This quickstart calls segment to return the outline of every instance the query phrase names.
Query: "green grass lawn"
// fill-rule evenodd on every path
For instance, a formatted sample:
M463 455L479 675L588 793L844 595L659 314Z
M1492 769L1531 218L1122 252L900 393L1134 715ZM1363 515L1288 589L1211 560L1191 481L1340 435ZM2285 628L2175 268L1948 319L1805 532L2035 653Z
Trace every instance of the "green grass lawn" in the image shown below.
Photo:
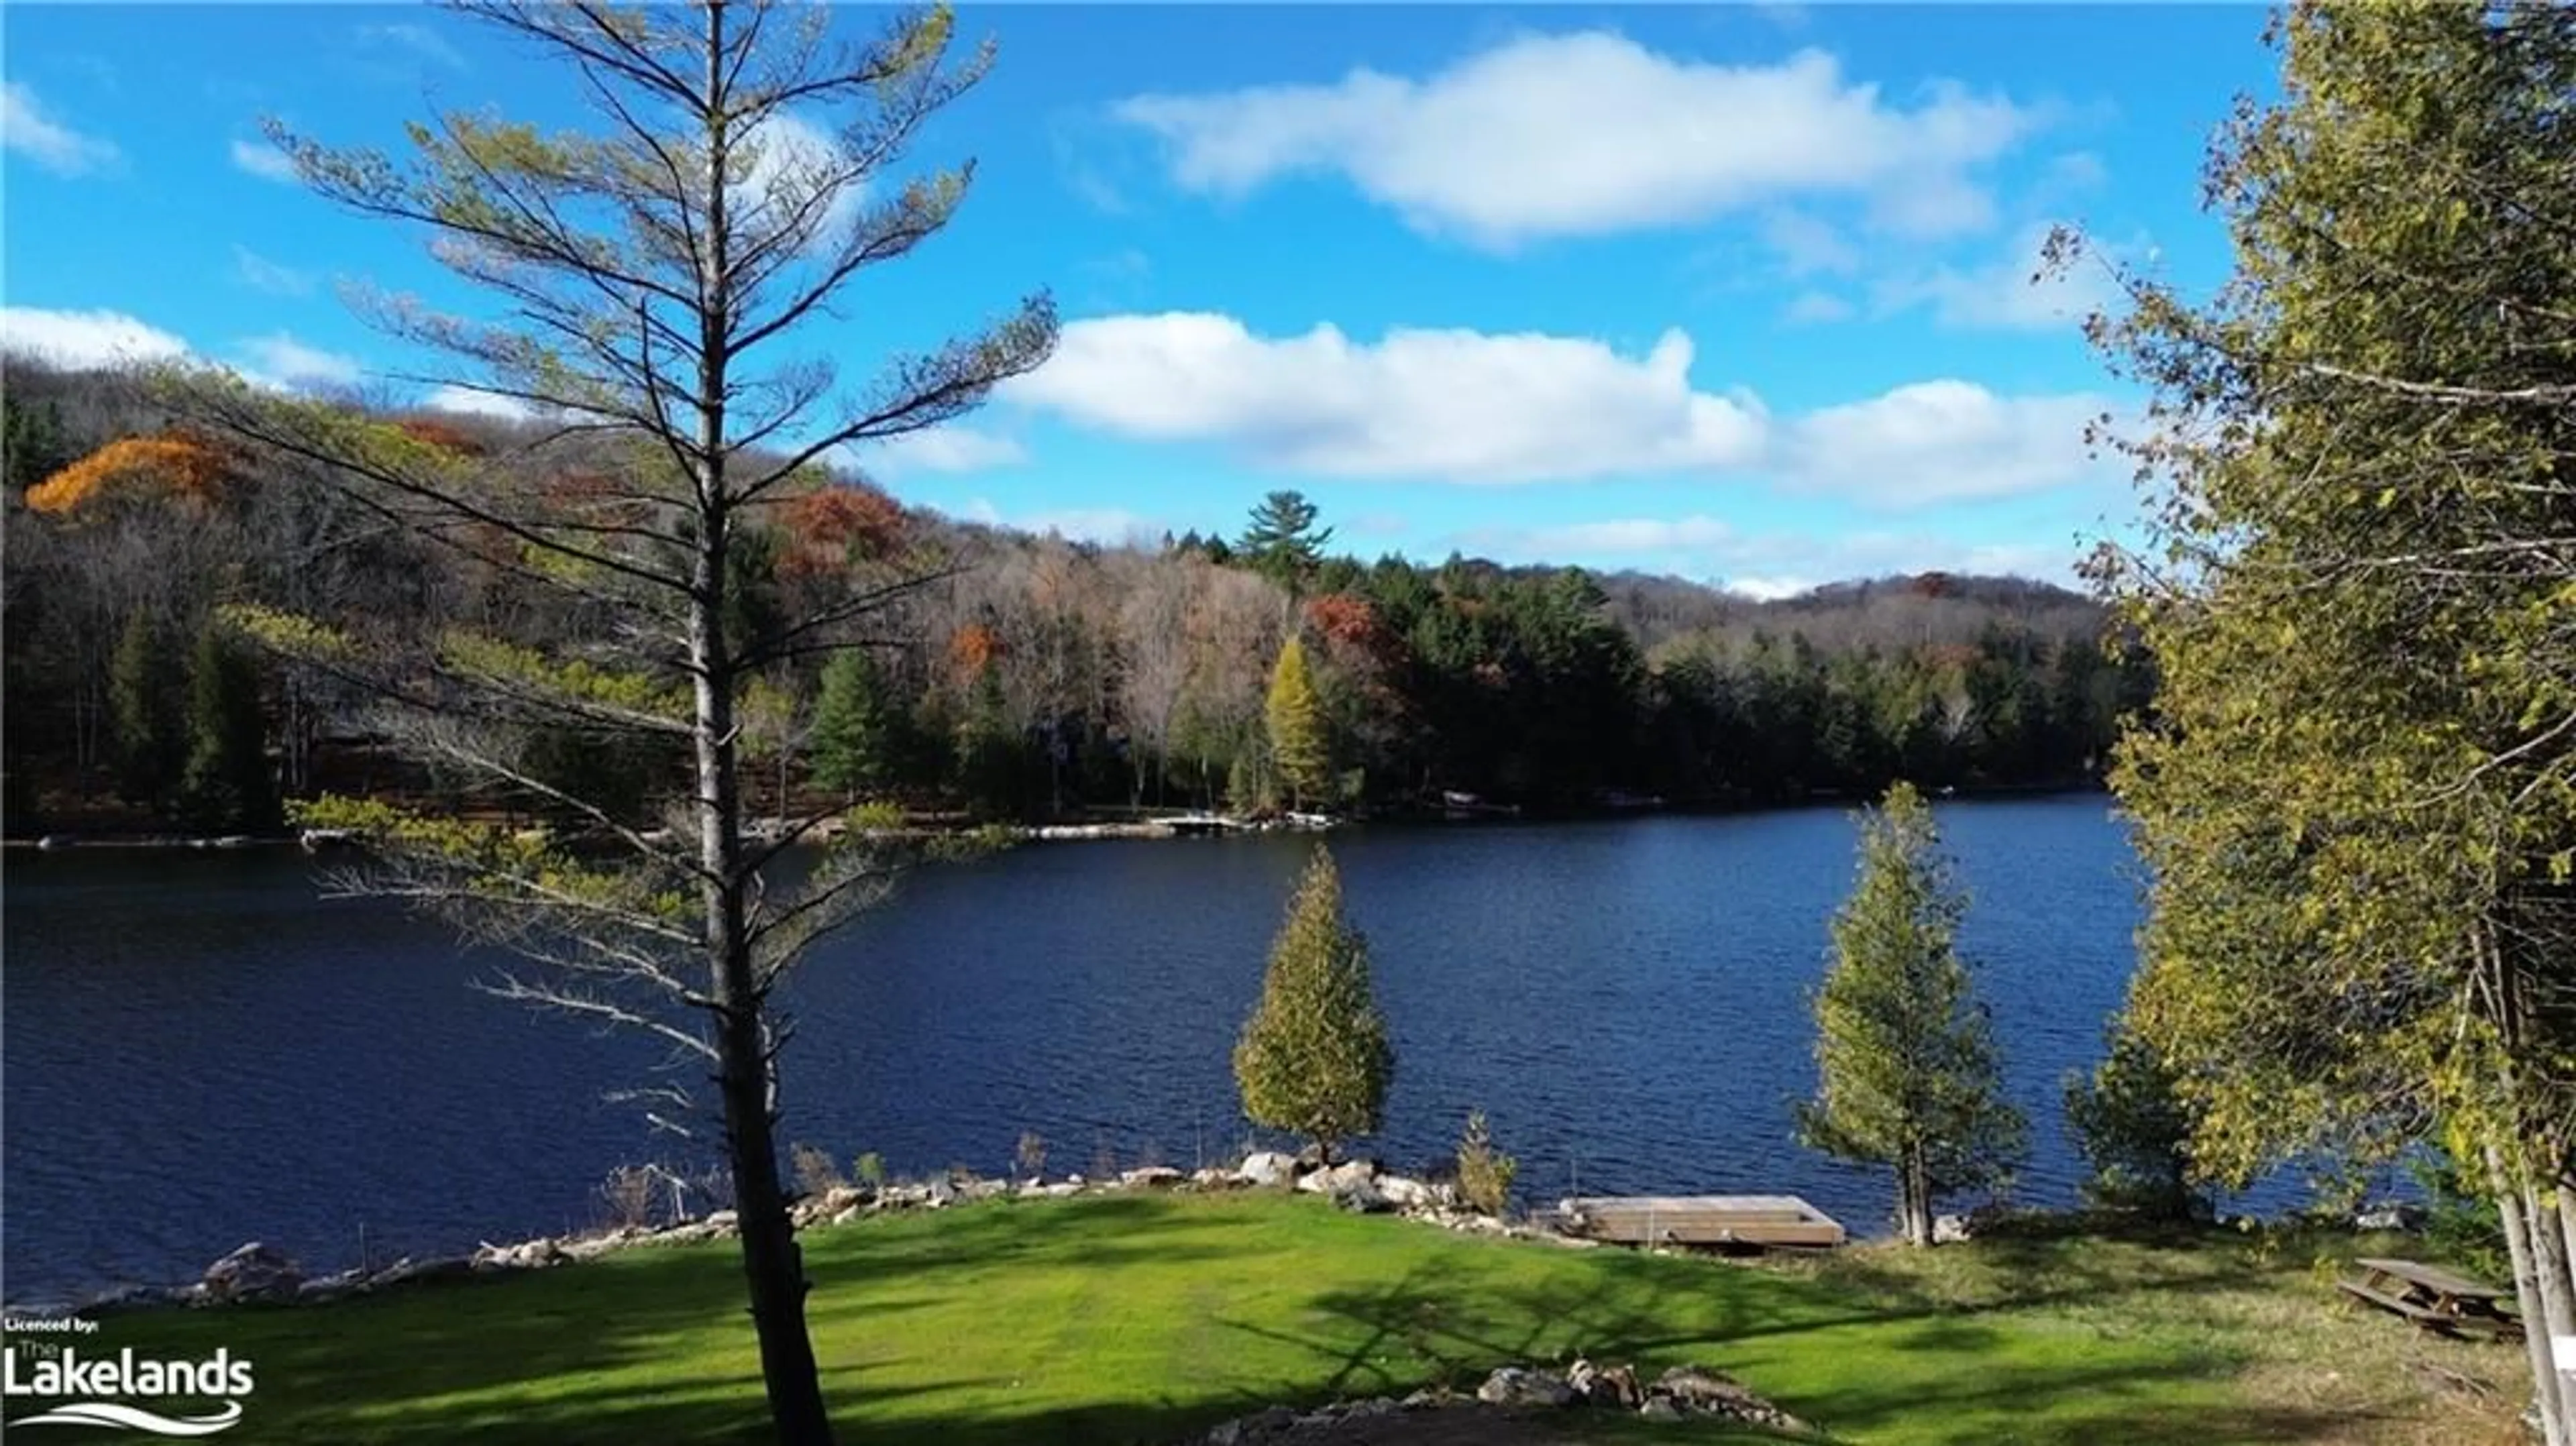
M2451 1343L2338 1302L2311 1255L2208 1234L2170 1243L2074 1236L1991 1241L1919 1254L1874 1245L1791 1266L1761 1266L1463 1237L1409 1222L1342 1215L1310 1197L1128 1195L986 1205L879 1219L807 1235L813 1333L844 1442L1020 1443L1168 1441L1267 1403L1389 1393L1445 1381L1469 1390L1492 1365L1579 1353L1654 1367L1692 1361L1727 1371L1844 1440L1865 1443L2507 1441L2520 1349ZM423 1286L328 1306L115 1315L81 1349L198 1356L224 1345L258 1372L235 1442L725 1443L760 1439L763 1411L737 1256L728 1243L639 1250L537 1274ZM1709 1441L1711 1432L1612 1425L1598 1439ZM2495 1384L2496 1400L2431 1384L2439 1368Z

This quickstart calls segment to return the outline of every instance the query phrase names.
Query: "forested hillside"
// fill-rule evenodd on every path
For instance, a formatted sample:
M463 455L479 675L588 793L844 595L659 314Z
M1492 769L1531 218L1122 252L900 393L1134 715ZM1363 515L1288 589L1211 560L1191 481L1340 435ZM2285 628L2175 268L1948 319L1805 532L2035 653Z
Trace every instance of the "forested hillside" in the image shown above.
M1864 793L1902 775L1930 788L2081 783L2097 778L2118 714L2149 696L2146 665L2105 652L2102 614L2088 599L2042 583L1936 575L1839 584L1796 598L1760 603L1669 577L1334 555L1328 522L1292 493L1158 546L1103 546L982 527L902 504L858 477L821 473L748 527L737 624L777 657L745 700L767 808L786 796L886 797L990 817L1036 817L1127 804L1403 808L1455 790L1546 811L1647 794L1678 804L1749 804ZM359 615L464 649L577 645L588 626L497 537L422 536L365 510L320 466L172 430L137 387L109 374L64 374L11 358L6 367L6 762L11 832L112 824L230 829L273 826L282 800L323 790L402 791L455 807L529 807L407 769L371 748L367 697L309 663L290 666L219 623L217 607L247 602L302 617ZM539 424L403 409L353 395L350 415L402 445L536 458L523 484L613 502L613 464ZM593 796L640 798L665 759L567 736L534 763ZM855 577L883 587L882 605L839 628L774 637L800 590ZM601 678L643 697L674 679Z

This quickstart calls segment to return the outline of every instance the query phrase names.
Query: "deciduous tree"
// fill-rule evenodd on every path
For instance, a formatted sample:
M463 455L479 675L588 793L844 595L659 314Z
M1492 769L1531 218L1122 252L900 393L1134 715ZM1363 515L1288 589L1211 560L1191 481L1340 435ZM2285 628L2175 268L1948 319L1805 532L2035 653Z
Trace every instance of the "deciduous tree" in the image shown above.
M738 547L776 509L830 482L822 459L952 420L1049 354L1056 322L1042 295L994 325L923 355L899 357L845 396L829 363L771 361L855 279L941 233L967 195L972 167L902 181L892 171L929 119L984 76L991 50L956 59L946 9L899 12L857 44L836 29L857 13L812 6L707 0L683 10L471 0L461 6L551 58L598 125L566 134L461 111L410 127L408 164L372 151L333 151L270 125L306 185L361 214L426 226L434 258L510 310L499 323L440 315L407 298L370 298L372 320L458 367L397 382L464 387L539 419L517 446L473 457L354 414L178 369L172 400L271 456L328 464L383 517L457 547L585 625L508 637L514 614L423 639L357 615L324 620L245 612L271 643L373 687L403 744L474 779L549 801L625 851L622 866L548 842L346 800L315 812L372 840L381 866L363 882L433 906L540 966L503 982L505 995L649 1031L714 1081L769 1412L779 1441L804 1446L832 1439L804 1316L806 1282L779 1175L776 989L809 942L883 887L886 860L855 841L790 891L768 886L763 869L825 815L790 820L771 842L746 838L739 702L766 667L836 646L904 584L865 577L765 624L734 608ZM649 740L688 760L658 791L668 828L645 828L527 768L526 749L538 737Z
M1330 753L1321 704L1310 674L1302 642L1293 635L1283 644L1274 667L1265 705L1270 760L1290 787L1292 799L1299 805L1325 791L1330 779Z
M2138 460L2150 527L2142 546L2102 558L2102 576L2159 661L2158 720L2124 740L2115 777L2154 881L2137 1020L2201 1114L2195 1156L2230 1183L2293 1157L2371 1163L2430 1135L2488 1177L2515 1263L2540 1414L2552 1446L2576 1441L2566 1381L2552 1368L2549 1337L2576 1329L2576 719L2576 145L2576 12L2564 6L2298 3L2275 23L2285 67L2279 100L2243 106L2211 156L2209 193L2232 233L2235 276L2206 303L2126 271L2129 304L2091 325L2100 349L2154 397L2145 425L2120 438Z

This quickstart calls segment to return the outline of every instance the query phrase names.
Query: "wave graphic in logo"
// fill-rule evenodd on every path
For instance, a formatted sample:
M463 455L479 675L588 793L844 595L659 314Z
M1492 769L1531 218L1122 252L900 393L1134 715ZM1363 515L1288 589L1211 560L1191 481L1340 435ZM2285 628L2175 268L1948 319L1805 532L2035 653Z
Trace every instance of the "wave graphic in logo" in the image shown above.
M138 1430L157 1435L176 1437L209 1436L231 1428L243 1418L244 1409L241 1401L228 1401L223 1411L200 1417L166 1417L134 1406L108 1402L72 1402L34 1416L11 1420L7 1424L12 1428L39 1425L81 1425Z

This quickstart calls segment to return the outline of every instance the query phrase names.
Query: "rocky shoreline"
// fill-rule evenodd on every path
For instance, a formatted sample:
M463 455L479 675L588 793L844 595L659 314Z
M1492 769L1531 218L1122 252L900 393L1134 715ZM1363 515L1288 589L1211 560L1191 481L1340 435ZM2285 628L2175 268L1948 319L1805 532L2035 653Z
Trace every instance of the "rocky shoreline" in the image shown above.
M1129 1170L1112 1179L991 1179L968 1175L879 1186L842 1185L800 1197L789 1208L798 1232L839 1227L881 1213L948 1208L987 1201L1149 1191L1210 1193L1262 1189L1322 1195L1346 1211L1393 1214L1454 1231L1549 1241L1572 1248L1594 1248L1598 1242L1480 1213L1461 1204L1454 1187L1385 1171L1374 1161L1356 1160L1327 1168L1280 1152L1254 1152L1232 1168L1213 1167L1187 1172L1161 1165ZM468 1254L417 1259L406 1256L387 1266L310 1275L291 1256L262 1242L248 1242L211 1264L198 1280L178 1287L127 1286L79 1298L7 1302L0 1311L20 1320L99 1315L142 1309L311 1304L407 1286L563 1266L630 1249L708 1241L736 1234L735 1212L720 1210L658 1226L629 1226L480 1246Z
M1279 1405L1222 1423L1200 1438L1205 1446L1250 1446L1260 1442L1283 1446L1323 1446L1385 1439L1377 1428L1393 1419L1429 1412L1479 1417L1476 1439L1500 1438L1494 1423L1506 1419L1529 1420L1567 1411L1613 1411L1658 1421L1694 1419L1731 1421L1789 1438L1818 1436L1813 1426L1722 1373L1694 1365L1676 1366L1648 1382L1632 1365L1601 1365L1580 1357L1564 1367L1506 1366L1493 1370L1471 1396L1426 1388L1398 1398L1378 1397L1344 1401L1305 1411Z

